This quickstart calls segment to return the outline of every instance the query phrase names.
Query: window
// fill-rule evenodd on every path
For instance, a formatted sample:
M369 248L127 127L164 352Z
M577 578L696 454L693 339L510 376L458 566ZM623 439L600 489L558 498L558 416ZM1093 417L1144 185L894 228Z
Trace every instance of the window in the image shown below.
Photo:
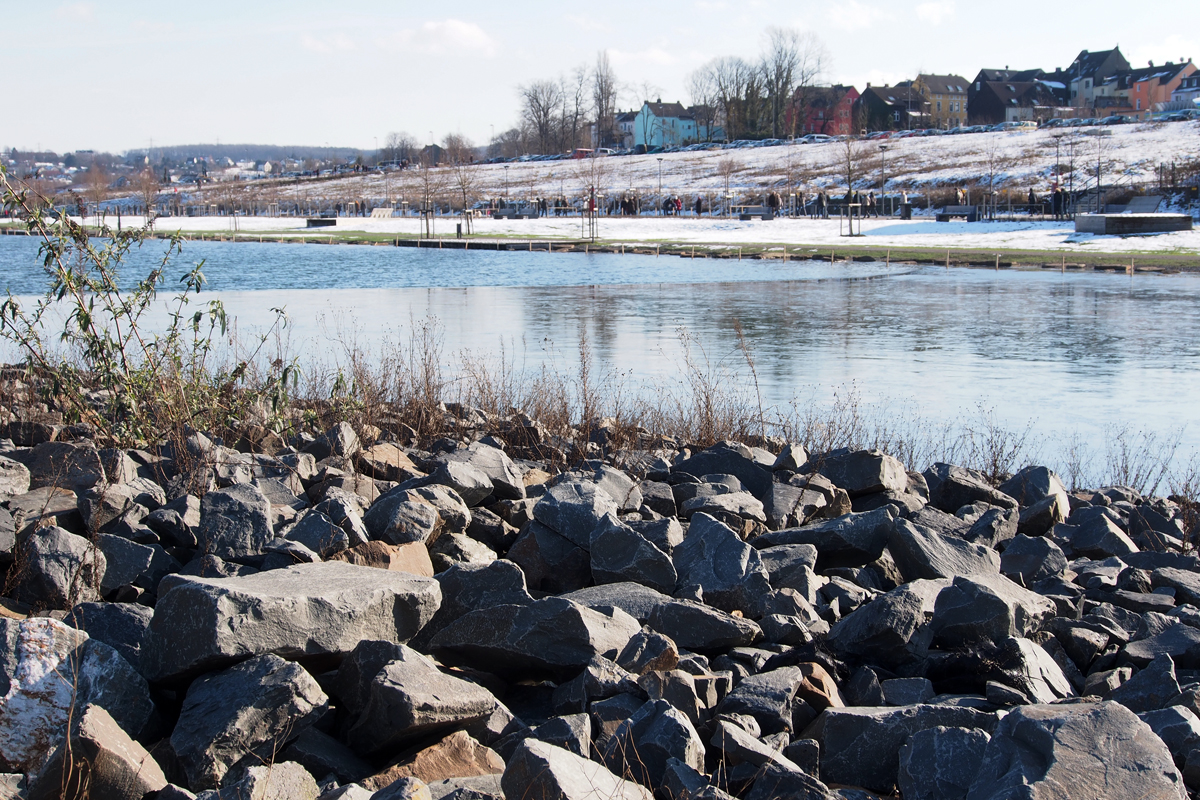
M937 111L940 113L942 110L942 103L939 99L939 101L937 101Z

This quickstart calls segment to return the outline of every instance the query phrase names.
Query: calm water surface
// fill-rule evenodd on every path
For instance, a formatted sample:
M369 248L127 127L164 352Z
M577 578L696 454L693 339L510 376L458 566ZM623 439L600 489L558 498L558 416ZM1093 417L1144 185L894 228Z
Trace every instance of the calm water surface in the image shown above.
M245 330L267 325L273 305L286 307L292 346L308 357L336 364L346 342L376 353L430 316L439 322L448 363L459 351L506 352L528 369L546 363L574 373L580 336L586 335L601 370L619 374L634 387L678 383L683 356L682 332L709 361L749 376L736 346L735 322L744 327L767 402L784 405L797 396L823 398L851 383L870 401L901 403L930 418L954 417L983 404L1011 427L1033 422L1035 432L1048 436L1076 430L1094 436L1112 422L1163 432L1185 425L1185 447L1200 445L1196 398L1200 397L1200 276L981 270L803 262L728 261L639 256L441 251L404 248L187 242L183 262L205 261L205 275ZM33 239L0 236L0 288L31 295L43 285ZM159 243L151 243L128 268L130 279L144 271Z

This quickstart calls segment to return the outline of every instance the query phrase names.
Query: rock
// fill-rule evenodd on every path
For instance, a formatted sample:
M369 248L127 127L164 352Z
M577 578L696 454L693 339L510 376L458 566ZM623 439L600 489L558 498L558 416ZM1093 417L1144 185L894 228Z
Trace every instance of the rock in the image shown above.
M349 423L343 421L331 428L304 448L304 452L311 454L317 462L335 456L351 459L358 454L361 448L361 441Z
M697 602L684 600L674 600L655 607L647 621L648 627L668 637L680 647L701 652L721 651L733 647L750 645L762 638L762 632L758 625L749 620L731 615Z
M477 507L472 512L472 520L466 532L468 536L486 545L494 551L499 552L506 552L515 541L519 531L497 514L485 508Z
M574 591L561 596L588 607L599 610L609 606L620 608L644 625L650 618L655 609L664 604L676 602L674 598L643 585L625 582L600 585Z
M689 519L696 514L703 513L718 519L734 522L738 519L747 519L765 523L767 520L762 503L748 492L743 491L716 495L696 497L684 503L678 512L682 518Z
M908 476L900 461L877 450L862 450L827 457L817 462L817 471L842 488L853 498L872 493L889 491L904 492L908 485Z
M201 504L201 516L197 536L198 547L204 552L229 560L235 561L260 554L273 537L270 503L259 489L249 484L240 484L205 494Z
M302 544L325 559L350 547L350 540L345 530L336 524L324 514L314 509L305 514L286 534L286 539Z
M728 612L741 611L752 617L761 616L764 598L771 590L767 573L756 550L743 542L726 526L708 515L698 514L693 519L683 544L676 548L673 557L680 586L700 586L704 590L705 603Z
M764 733L770 734L786 731L793 732L792 717L792 704L798 689L806 677L798 667L784 667L744 678L722 702L716 711L722 715L745 714L754 718Z
M1019 522L1019 513L1017 509L1012 509L989 507L980 517L973 522L963 538L973 543L995 548L1003 545L1013 539L1017 533Z
M948 581L928 581L918 580L903 585L875 599L851 613L831 628L825 641L837 652L873 663L894 668L910 664L923 656L929 645L932 633L926 624L933 614L937 595L948 585Z
M370 800L433 800L428 786L422 781L416 778L402 777L372 795Z
M902 747L899 756L898 786L905 800L964 800L980 767L990 737L984 730L938 726L915 732Z
M331 486L327 491L323 500L315 506L313 510L323 514L333 523L345 531L350 548L367 542L370 535L362 519L367 507L360 496Z
M1200 605L1200 575L1194 571L1169 567L1161 567L1153 570L1151 577L1153 589L1168 588L1175 590L1175 601L1196 606Z
M788 443L779 452L772 466L772 471L786 470L797 473L808 461L808 454L802 445L795 443Z
M18 495L26 493L30 489L31 479L31 474L28 468L23 464L4 456L0 456L0 495Z
M92 797L120 800L139 800L148 793L163 789L167 784L166 777L153 757L126 733L101 706L90 704L76 709L72 716L70 734L52 755L28 794L29 800L81 800Z
M436 574L427 548L417 541L402 545L395 545L380 541L370 541L333 554L330 559L354 565L406 573L422 577L432 578Z
M439 537L436 543L429 548L430 557L435 571L443 571L455 565L469 565L484 566L498 559L497 554L485 545L463 534L447 533Z
M660 550L670 556L678 545L683 544L684 534L682 527L677 519L671 517L666 519L653 520L631 521L627 524L648 541Z
M772 486L773 478L771 470L753 460L751 452L743 446L730 443L721 443L693 455L675 465L673 471L695 476L718 475L730 475L736 477L743 487L762 502Z
M520 472L509 456L501 449L479 442L473 442L467 447L447 453L439 458L444 462L455 462L467 464L481 472L490 480L495 496L499 499L521 499L526 497L526 490Z
M1028 537L1024 535L1018 535L1009 542L1001 556L1000 569L1001 573L1028 586L1046 578L1061 575L1067 566L1067 560L1064 553L1052 540L1042 537Z
M638 488L642 496L644 505L663 517L669 518L677 516L678 510L671 487L668 483L647 480L640 483Z
M1089 518L1085 523L1070 531L1069 543L1075 554L1091 558L1102 559L1114 556L1121 557L1138 551L1137 547L1113 520L1103 513Z
M68 609L76 603L100 600L100 581L107 568L104 554L88 540L57 527L49 527L21 533L16 538L16 560L25 567L12 576L15 585L11 593L13 598L38 608Z
M524 605L534 602L527 590L524 576L519 567L507 560L497 560L485 565L455 564L437 575L436 579L441 587L442 603L431 620L414 640L414 646L424 648L435 633L470 612L502 605Z
M695 677L678 669L669 671L654 671L648 672L640 677L637 684L643 689L650 700L664 700L683 713L694 726L701 726L706 721L702 714L702 705L696 690Z
M247 764L260 763L285 746L288 741L313 724L328 710L328 699L316 682L303 668L273 655L256 657L223 671L202 676L189 687L176 725L170 739L172 748L193 789L216 788L229 770L245 759Z
M1174 624L1158 633L1128 644L1124 648L1124 655L1131 662L1140 668L1146 667L1157 657L1164 654L1170 656L1177 669L1200 669L1200 630L1184 624Z
M929 488L929 501L931 505L952 514L958 509L976 502L982 502L1003 508L1017 508L1019 504L1014 498L990 486L980 473L965 468L943 463L935 463L922 474Z
M1066 493L1055 493L1021 510L1019 515L1018 532L1024 534L1032 536L1043 536L1055 525L1064 521L1070 512Z
M435 651L446 651L468 658L500 674L520 673L527 670L573 673L587 664L596 654L614 660L640 628L637 621L619 609L612 608L608 614L590 609L563 598L545 598L526 605L504 605L471 612L446 626L432 638L430 645Z
M781 545L810 544L818 549L818 568L823 569L834 567L861 567L879 558L887 545L889 536L894 526L895 511L891 506L857 514L853 513L819 523L767 533L753 540L753 546L761 550Z
M791 585L799 568L806 567L811 570L815 567L818 556L817 548L811 544L800 544L796 545L781 545L759 550L759 555L772 587L781 588Z
M1004 577L997 575L977 575L970 578L955 577L952 583L938 594L931 623L934 646L952 648L967 646L983 642L998 642L1014 636L1026 637L1039 630L1046 621L1054 617L1056 608L1052 601L1021 587Z
M884 706L885 702L881 684L876 674L869 667L861 666L853 674L845 689L844 695L849 705L858 706Z
M389 662L372 677L366 687L362 710L347 731L346 741L356 752L368 755L384 754L421 738L484 719L495 709L496 700L487 690L475 684L441 673L432 660L401 644L399 657Z
M63 621L72 627L86 632L91 639L113 647L134 669L139 668L141 647L153 615L153 610L143 605L127 603L100 603L90 602L75 605Z
M1156 657L1151 663L1113 691L1107 699L1120 703L1135 713L1139 713L1164 708L1180 693L1180 686L1177 680L1173 661L1168 655L1163 654Z
M710 743L734 764L745 763L761 768L769 764L776 764L787 770L800 771L800 767L782 754L768 746L739 727L719 718Z
M587 550L590 546L591 533L607 514L616 514L619 510L616 501L594 483L582 481L566 481L550 487L533 508L534 517L539 522L580 548Z
M642 675L652 671L673 671L679 662L679 655L675 642L668 637L647 628L632 637L617 659L618 665L634 675Z
M360 470L376 479L397 482L402 482L412 478L424 476L402 449L393 443L378 443L359 452L356 460Z
M745 800L825 800L859 799L854 795L848 794L849 790L845 789L835 792L818 779L803 772L783 768L775 764L764 767L756 776L753 786L745 796Z
M105 567L100 583L100 589L103 594L108 595L122 585L132 585L148 570L153 560L155 552L151 547L137 543L121 537L107 534L97 534L94 541L104 557Z
M941 726L974 729L990 732L996 725L996 715L968 708L943 705L920 705L900 708L857 707L825 710L803 733L803 737L816 739L820 745L822 779L828 782L860 786L875 792L887 794L897 782L901 747L916 733Z
M578 590L591 583L590 558L588 551L534 519L528 524L508 552L507 557L521 568L531 589L556 594Z
M503 774L505 763L495 751L482 745L461 729L403 759L361 783L367 788L383 788L402 777L412 777L431 785L438 782L461 778Z
M566 750L534 739L526 739L518 747L509 760L501 782L506 797L533 800L652 800L652 792L636 783L621 779L600 765Z
M421 498L404 491L385 495L373 503L362 519L372 539L381 539L393 544L424 543L435 540L442 527L442 520L436 508Z
M763 504L767 527L772 530L776 530L803 525L829 504L826 498L821 492L782 483L774 483Z
M303 730L297 738L280 753L279 758L284 761L296 762L308 770L310 774L323 776L334 775L339 782L346 783L362 779L374 771L372 765L364 761L338 740L314 727L310 727Z
M667 759L674 758L697 770L704 769L704 745L695 729L687 717L665 700L650 700L618 727L605 744L602 755L605 764L616 774L628 776L644 786L655 788L663 783Z
M200 523L200 500L193 495L185 494L166 504L161 508L151 512L143 522L162 537L162 541L170 546L192 548L197 546L196 532Z
M882 681L880 685L886 705L895 706L905 706L922 704L931 702L936 695L931 681L925 678L897 678Z
M1188 779L1186 765L1190 754L1200 748L1200 718L1190 709L1180 706L1173 706L1137 714L1166 745L1178 767L1184 771L1185 783Z
M643 694L636 677L609 659L596 655L580 674L571 680L560 684L553 692L553 707L556 714L573 714L585 712L592 701L604 699L625 693Z
M452 489L468 508L480 505L484 500L493 495L493 483L486 473L469 463L458 461L442 461L435 470L426 477L413 480L401 485L407 488L415 488L439 485Z
M999 555L989 547L973 544L959 539L940 536L932 529L913 524L906 520L897 520L889 537L888 548L896 564L907 580L949 578L958 575L997 574L1001 565Z
M596 583L632 582L644 585L667 594L674 592L678 577L670 556L651 543L630 527L622 523L613 514L608 514L600 521L592 532L590 541L591 563L591 573Z
M1155 797L1185 799L1182 778L1165 745L1148 726L1120 704L1105 702L1097 704L1030 705L1014 709L998 723L986 748L980 769L967 796L971 800L988 800L1013 797L1048 798Z
M267 652L285 657L333 660L350 651L359 640L372 639L407 642L431 619L441 600L439 584L430 579L333 561L304 564L243 577L220 579L172 577L170 586L160 586L160 595L142 654L142 669L153 681L177 681Z
M1044 466L1028 466L1019 471L1010 479L1000 484L999 491L1013 498L1023 507L1033 506L1040 501L1055 495L1067 496L1066 488L1057 474Z
M1075 696L1076 692L1069 680L1050 654L1042 647L1025 638L1013 638L1000 643L1007 678L1003 683L1021 692L1034 703L1048 703Z
M320 790L312 775L300 764L288 761L250 766L238 779L222 787L217 796L221 800L317 800Z
M91 442L62 442L53 441L41 443L33 447L25 464L30 474L30 488L57 487L81 492L105 481L105 474L97 448Z

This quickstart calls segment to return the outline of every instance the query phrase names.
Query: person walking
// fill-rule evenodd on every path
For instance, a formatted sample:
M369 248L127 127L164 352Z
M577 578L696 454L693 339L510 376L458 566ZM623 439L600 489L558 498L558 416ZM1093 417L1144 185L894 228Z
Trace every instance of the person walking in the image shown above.
M1034 209L1037 204L1037 198L1033 188L1031 187L1028 193L1028 212L1031 217L1034 213Z

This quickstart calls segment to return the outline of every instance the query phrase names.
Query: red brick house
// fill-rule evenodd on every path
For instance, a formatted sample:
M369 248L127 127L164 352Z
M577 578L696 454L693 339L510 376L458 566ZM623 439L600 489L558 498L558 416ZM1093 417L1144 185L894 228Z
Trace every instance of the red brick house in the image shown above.
M860 94L854 86L837 85L828 87L809 87L798 89L787 111L786 123L788 130L799 136L814 133L830 135L846 135L854 133L853 109Z

